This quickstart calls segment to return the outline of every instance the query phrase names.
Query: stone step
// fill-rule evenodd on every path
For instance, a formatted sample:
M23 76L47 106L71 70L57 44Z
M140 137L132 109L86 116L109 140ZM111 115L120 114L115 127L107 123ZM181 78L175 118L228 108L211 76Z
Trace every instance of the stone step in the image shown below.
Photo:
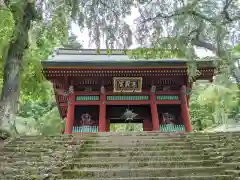
M186 146L154 146L155 145L151 146L143 145L137 146L130 144L126 146L114 145L116 146L108 146L100 145L102 146L96 145L88 145L84 146L84 151L88 152L91 151L120 151L141 150L146 150L144 151L153 150L188 150L193 148L190 145Z
M210 144L211 140L208 144L200 144L194 143L193 142L192 147L198 148L202 148L200 149L205 148L203 149L207 148L211 148L215 150L217 150L219 148L227 147L235 149L239 149L239 145L238 143L234 144L230 143L214 143Z
M104 162L117 162L121 163L138 161L139 162L156 161L182 161L180 162L189 161L200 161L205 160L214 161L216 160L209 160L209 156L193 155L187 155L185 156L143 156L123 157L107 157L109 158L103 157L92 157L74 158L70 158L69 161L78 162L87 162L92 163L99 162L103 163ZM11 157L1 156L0 159L0 161L4 161L6 163L16 163L20 162L33 163L39 162L40 163L49 162L49 156L45 156L27 157L28 156L21 157L23 156L15 157ZM67 160L63 161L65 162L67 162ZM59 161L60 164L62 161Z
M135 138L142 138L147 137L145 138L152 137L162 139L173 139L186 138L195 139L193 138L200 139L237 139L240 137L240 133L230 134L232 133L220 134L184 134L166 133L148 133L146 134L126 134L128 135L122 134L124 135L118 134L114 135L110 134L106 135L100 134L97 136L95 137L108 138L116 138L120 137Z
M228 144L237 142L238 144L240 141L237 137L236 139L189 139L189 142L196 143L200 141L200 142L203 141L208 141L212 143L224 143Z
M53 152L2 152L1 151L0 156L17 157L36 157L43 156L47 156L51 157L52 154L53 156ZM64 152L60 151L54 151L54 154L61 154Z
M140 156L144 154L144 155L151 156L177 156L196 155L204 155L204 154L212 156L220 156L218 155L227 156L240 156L240 151L230 152L232 151L224 151L218 152L204 153L203 151L197 150L173 150L155 151L149 151L141 150L137 151L133 150L135 151L95 151L87 152L85 151L80 153L79 155L82 157L90 156L93 157L97 156L100 157L107 157L109 156L114 157L119 156L123 157L134 156Z
M192 144L192 147L201 148L210 148L214 149L226 147L238 149L240 145L240 143L236 142L235 141L235 145L233 142L215 142L209 141L208 143L204 142L206 143L200 142L194 142L190 143Z
M219 163L219 165L221 165L225 167L226 169L231 170L235 170L240 169L240 162L230 162L226 163L227 162L223 163Z
M131 180L235 180L235 178L231 176L227 175L213 175L211 176L187 176L169 177L131 177ZM128 176L127 178L85 178L87 179L83 178L67 179L59 179L62 180L129 180Z
M215 163L215 164L217 163L211 160L190 161L156 161L136 162L132 162L127 160L124 162L125 161L116 162L118 161L112 162L107 162L109 161L101 162L70 162L61 162L55 163L62 166L65 166L65 169L82 168L86 168L84 167L91 168L96 168L94 167L101 168L112 168L119 167L123 168L126 167L130 168L145 167L156 167L154 168L161 167L161 166L165 168L178 167L188 167L209 166ZM20 169L22 169L30 167L41 167L48 166L50 162L40 162L20 161L16 161L18 162L6 163L5 162L5 166L7 167L15 168L20 167Z
M228 175L234 175L236 177L240 177L240 170L238 169L236 170L225 170L225 173Z
M228 153L236 152L240 151L240 147L238 150L238 148L230 147L222 147L215 149L211 149L205 148L201 151L204 151L210 153L218 152L222 153L226 153L230 152Z
M6 161L2 164L5 164L7 166L12 166L10 167L16 166L20 166L18 165L25 166L32 166L45 165L43 164L47 165L48 164L49 166L49 158L47 159L38 159L34 160L27 158L17 158L19 159L5 160ZM59 164L57 165L66 163L71 162L70 160L66 160L62 161L60 158L59 160L54 160L54 163Z
M122 146L126 144L112 144L111 146L106 146L106 144L90 144L83 146L85 147L84 149L97 151L101 149L101 150L108 151L115 150L122 151L128 149L135 150L133 149L140 150L151 149L160 150L169 149L182 150L180 151L188 150L192 147L191 146L190 144L184 144L176 146L176 145L169 146L165 144L156 145L140 144L138 145L140 146L133 144L127 144L124 146ZM51 152L56 151L52 148L38 148L40 147L35 148L35 146L27 147L22 147L6 146L8 147L4 147L3 151L8 152L22 152L20 151L29 152ZM238 147L234 147L228 146L230 147L223 148L224 146L222 147L217 149L217 151L227 151L231 150L238 151L239 149ZM205 151L215 151L215 149L209 148L204 148ZM69 145L72 147L82 147L79 145Z
M106 137L100 137L102 136L93 138L92 139L102 140L100 141L107 140L116 140L120 139L127 140L125 139L132 140L136 140L143 139L145 140L152 139L164 141L168 141L185 140L196 140L194 141L201 140L212 140L216 141L229 140L238 140L239 138L239 136L235 136L227 137L221 136L217 137L219 136L214 137L216 136L211 137L207 136L199 137L174 137L168 136L164 137L160 136L118 136L110 137L112 136ZM89 139L91 139L90 137Z
M190 146L163 146L138 146L130 145L125 147L119 146L104 146L92 145L87 145L85 146L84 147L84 151L88 152L93 151L118 151L116 152L123 151L134 151L132 150L139 151L158 151L171 150L169 151L177 150L181 151L196 150ZM232 151L232 147L228 147L230 148L224 148L214 149L214 151L222 152L225 151ZM208 151L208 149L204 149L204 151ZM239 149L240 151L240 148Z
M14 167L7 166L3 167L0 167L0 174L11 175L15 175L38 174L47 174L45 173L57 174L61 172L61 167L47 166L40 166L36 167L32 166L24 167L26 166L20 167L22 166Z
M40 152L46 153L44 152L49 153L51 153L55 151L57 149L49 148L43 148L35 147L35 146L31 148L29 147L30 148L23 147L19 148L19 147L14 148L12 147L3 147L5 148L1 151L4 152L37 152L42 153Z
M87 162L89 161L83 162L75 162L67 164L66 163L66 168L68 169L83 168L87 167L88 168L97 168L95 167L102 168L114 168L118 167L122 168L126 167L130 168L145 167L151 167L155 168L162 167L166 168L181 167L193 167L206 166L210 166L217 162L215 162L212 160L202 160L200 161L147 161L143 162L133 161L122 161L118 162L116 161L110 162L106 161L96 162Z
M30 173L32 174L29 174L25 175L27 174L20 175L16 174L14 175L8 174L0 177L0 180L38 180L53 179L58 179L60 178L56 175L51 175L50 177L50 175L46 173L47 174L34 174Z
M105 157L112 156L110 157L119 156L123 157L126 156L142 156L144 153L144 155L153 156L170 156L195 155L201 155L202 153L201 151L197 150L174 150L168 151L170 150L167 150L163 151L121 151L117 152L113 151L95 151L87 152L85 151L80 153L80 156L84 157L85 156L89 156L93 157L96 156L100 157Z
M60 144L40 144L42 143L31 145L33 144L21 144L12 143L5 145L4 148L43 148L54 149L58 149L60 147L64 147L69 145L67 144L65 144L65 146L62 144L58 145ZM78 147L82 145L83 144L79 144L75 145L70 145L73 147Z
M50 136L52 135L44 136L29 136L31 135L25 136L19 136L12 139L13 140L33 140L37 141L48 140L55 140L53 139L60 140L73 140L82 139L86 139L90 137L96 137L96 135L86 134L77 135L75 134L67 135L63 134L65 135L56 135Z
M196 155L174 156L146 156L145 154L141 156L130 156L126 157L112 156L108 157L100 156L96 156L92 157L92 156L77 158L78 157L73 158L73 162L92 162L90 163L99 162L117 162L136 161L140 162L153 161L175 161L194 160L207 160L211 157L209 156Z
M160 138L168 138L172 139L182 137L206 138L205 137L209 138L214 137L212 138L217 138L221 136L224 137L231 137L239 136L240 138L240 132L230 133L232 132L218 133L172 133L152 132L137 132L125 133L127 132L121 133L115 133L111 132L110 134L109 132L107 133L85 134L77 135L71 135L51 136L21 136L16 138L16 140L35 140L52 139L60 140L78 139L82 139L98 137L116 137L127 136L131 137L151 136L160 136Z
M201 136L206 135L211 136L215 136L230 135L240 135L240 132L194 132L186 134L189 136Z
M21 156L17 157L7 156L0 156L0 162L2 161L9 162L23 161L21 160L34 162L38 161L36 162L43 161L49 161L49 156L42 155L44 156L29 156L31 157L27 156Z
M11 147L4 147L2 150L2 152L33 152L46 153L50 153L54 152L60 148L41 148L33 146L34 147L29 148L31 147L15 147L17 148ZM74 146L76 150L77 147L79 147L80 150L81 146L77 145ZM64 147L60 147L64 150L67 148Z
M171 142L153 141L144 141L146 142L138 141L124 141L120 142L116 141L114 142L89 142L84 145L87 146L105 146L109 146L107 147L118 146L122 147L131 146L136 146L134 147L143 146L187 146L187 147L191 146L191 143L187 142L179 141L175 142Z
M218 156L221 155L219 156L229 157L233 156L238 157L240 156L240 151L224 151L220 152L215 152L211 153L213 152L207 153L211 156Z
M167 136L177 137L182 136L214 136L231 135L240 135L240 132L212 132L214 133L208 132L195 132L191 133L177 132L165 133L158 131L146 131L144 132L107 132L97 133L94 135L99 136L112 136L110 137L119 136L164 136L162 137Z
M120 143L123 139L125 144L125 142L159 142L163 143L170 142L172 143L179 142L179 139L172 140L170 139L131 139L125 138L117 139L119 138L113 139L101 139L103 140L96 138L91 138L87 140L83 140L80 142L86 142L90 144L95 143L107 143L118 142ZM45 140L41 141L25 140L16 140L13 142L10 143L13 144L32 144L30 145L37 144L54 144L52 145L61 144L81 144L77 141L73 141L55 140ZM187 142L187 138L185 141ZM183 139L182 142L184 142Z
M48 165L52 163L50 162L49 164L49 161L37 161L25 160L27 161L23 160L18 160L20 161L11 162L7 162L3 163L7 166L12 167L14 167L12 168L20 166L21 168L30 167L39 167L50 166ZM54 161L55 165L59 166L60 165L65 165L67 163L71 163L67 161L63 161L65 162L58 160L60 161Z
M9 143L12 144L16 145L16 146L20 144L23 145L33 145L37 144L37 145L41 144L50 145L74 145L81 144L85 142L86 142L86 140L82 140L80 141L76 140L72 141L73 140L65 140L67 141L61 140L47 140L37 141L31 140L27 140L19 139L21 140L16 140ZM96 143L96 140L95 141Z
M201 137L197 137L193 136L195 137L189 137L186 139L193 140L207 140L222 141L226 141L239 140L239 136L219 136L207 137L209 136Z
M208 138L213 139L219 138L217 139L233 139L231 138L238 139L236 138L240 137L240 131L239 133L231 134L232 133L226 134L214 134L216 135L212 134L207 134L201 135L195 134L187 135L188 138L194 138L192 139L197 138L206 138L204 137Z
M182 145L188 143L194 143L186 140L182 140L180 139L173 141L174 140L162 141L159 139L148 139L130 140L126 139L126 140L92 140L88 141L87 144L103 144L107 145L114 144L118 144L122 145L127 144L133 144L137 145L142 144L149 144L164 145L168 146L169 145ZM212 141L206 140L199 140L194 142L197 144L202 145L206 145L216 143L220 143L220 141L210 140Z
M191 132L187 134L193 134L194 136L194 134L198 135L205 134L217 134L215 135L222 134L239 134L240 132L240 131L230 132L205 132L200 131L196 132Z
M231 156L229 157L225 157L223 160L224 163L235 162L240 162L240 157Z
M201 137L174 137L174 138L170 136L171 137L167 137L151 136L121 136L117 137L118 136L114 137L104 137L88 138L91 139L96 139L100 141L109 140L128 140L150 140L152 139L162 141L175 141L182 140L187 141L191 140L198 141L207 141L211 140L216 141L223 141L230 140L228 141L235 140L239 140L240 137L238 136L224 137L218 136L220 137L207 137L209 136Z
M21 139L26 140L44 140L42 139L49 140L57 139L66 140L73 139L75 138L74 135L61 135L55 136L57 135L53 136L48 135L50 136L32 136L28 135L30 136L18 136L13 139L13 140L17 140Z
M157 134L153 134L150 133L146 134L134 134L124 135L118 134L114 135L108 134L110 135L99 134L94 137L89 137L92 138L108 139L111 138L117 138L121 137L126 138L138 138L136 139L146 138L163 139L173 139L186 138L189 136L182 134L163 134L165 133L159 134L161 133Z
M218 175L222 173L220 172L224 172L224 168L222 167L208 167L204 167L182 168L139 168L135 169L123 168L114 168L108 169L98 168L92 169L94 168L87 169L89 168L78 169L66 170L62 170L63 176L63 178L78 178L83 177L81 178L88 177L106 178L115 177L126 177L124 178L131 177L139 177L143 176L150 177L161 177L182 176L190 176L197 175L195 176L212 175Z
M83 145L87 148L98 147L96 148L108 147L112 147L116 148L121 147L130 148L135 147L140 148L147 147L145 148L159 147L163 149L172 149L170 148L177 149L186 149L197 146L198 145L192 145L189 143L184 142L178 143L160 143L162 142L156 143L152 142L152 143L148 144L150 143L127 143L122 144L118 143L119 144L107 143L98 143L96 144L88 143L85 145ZM60 147L69 147L67 146L76 147L81 147L82 145L83 144L72 145L64 144L66 145L52 144L32 144L28 143L30 144L10 144L6 145L4 149L8 149L15 148L13 149L20 148L26 148L24 149L33 148L41 148L56 149ZM209 142L205 142L205 141L201 144L200 143L198 144L203 146L206 147L213 147L213 146L212 144L209 144ZM232 146L223 144L224 145L218 144L214 146L225 147L228 146L232 148ZM239 149L240 147L235 147L235 149Z
M107 145L112 144L137 144L135 145L142 144L156 144L163 145L161 144L170 145L181 145L187 143L191 142L190 141L186 139L177 139L173 140L169 139L131 139L111 139L107 140L95 139L88 139L90 140L74 141L70 141L48 140L44 140L40 142L36 141L24 140L17 140L13 142L10 142L9 146L14 145L18 146L20 143L21 147L23 145L33 145L38 144L36 145L43 144L48 146L49 145L54 145L52 146L59 145L79 145L84 143L89 144L100 144L102 143ZM197 140L194 142L200 145L206 144L210 144L209 140ZM221 141L217 140L211 140L211 143L218 143Z
M143 147L149 148L156 147L160 147L168 149L191 149L195 148L199 149L198 145L191 145L193 144L186 142L182 143L157 143L151 142L153 143L137 143L139 144L133 143L127 143L119 144L121 143L116 144L110 143L105 143L89 144L85 144L84 147L87 148L95 148L95 147L99 148L106 147L117 148L121 147L122 148L145 148ZM213 145L208 142L201 144L202 148L215 148L218 144L213 146ZM227 147L232 148L232 146L223 145L219 145L219 148L223 148Z

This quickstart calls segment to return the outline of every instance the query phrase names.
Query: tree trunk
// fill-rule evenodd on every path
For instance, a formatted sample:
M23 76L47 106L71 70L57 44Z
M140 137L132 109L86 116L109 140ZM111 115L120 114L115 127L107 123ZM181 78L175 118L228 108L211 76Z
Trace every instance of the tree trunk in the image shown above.
M18 104L20 92L20 87L21 73L23 61L23 57L25 49L28 48L28 32L30 28L31 21L33 20L33 4L24 1L15 6L19 7L10 6L8 7L11 11L13 15L15 22L15 30L13 36L13 40L10 44L4 60L4 67L3 84L1 97L0 102L0 126L4 129L17 133L17 130L15 125L16 115L18 108Z
M0 104L1 112L0 117L1 121L1 125L4 129L12 131L16 133L15 121L17 109L18 109L18 104L20 89L20 82L21 62L21 58L23 57L16 57L13 55L8 55L5 66L4 67L4 75L2 92L1 97L1 106ZM11 48L8 50L11 51Z

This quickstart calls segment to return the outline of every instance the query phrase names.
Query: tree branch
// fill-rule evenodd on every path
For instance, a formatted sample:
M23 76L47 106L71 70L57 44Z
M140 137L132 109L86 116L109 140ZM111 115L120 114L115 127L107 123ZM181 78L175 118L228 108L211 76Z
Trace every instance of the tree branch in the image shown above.
M183 8L187 10L176 10L176 11L169 14L158 13L156 16L148 18L143 20L143 24L144 23L155 20L159 18L167 19L172 18L178 16L185 15L189 15L197 17L210 23L215 26L218 24L219 24L219 20L218 20L214 18L208 17L208 16L194 10L192 10L191 6L187 7L187 6ZM231 23L235 21L240 20L240 15L238 15L234 17L231 18L227 10L229 10L228 9L232 2L232 0L226 0L226 3L223 9L222 13L225 19L226 20L222 20L221 24L224 25Z
M109 6L107 5L109 4L107 4L101 0L98 0L98 2L111 11L112 11L112 12L117 20L119 20L119 17L118 14L113 10L114 9Z
M143 23L147 23L146 22L154 20L158 18L168 19L171 18L182 15L191 15L199 18L209 22L214 25L218 24L217 23L217 21L212 18L210 18L204 15L193 10L187 10L185 11L181 11L173 13L168 15L160 13L155 16L156 17L151 17L144 20Z
M189 37L195 33L195 39L199 40L200 39L200 35L202 31L203 27L203 23L204 25L203 20L201 20L197 28L192 30L188 35L188 37Z
M196 39L192 38L194 39L191 39L191 43L196 46L201 47L207 49L211 51L217 55L217 48L212 44L208 42L203 41L195 38Z
M225 6L223 8L223 14L224 16L227 20L232 22L232 20L229 15L228 11L227 11L229 7L232 2L232 0L226 0Z
M149 0L145 5L145 7L149 5L151 3L152 3L153 0Z

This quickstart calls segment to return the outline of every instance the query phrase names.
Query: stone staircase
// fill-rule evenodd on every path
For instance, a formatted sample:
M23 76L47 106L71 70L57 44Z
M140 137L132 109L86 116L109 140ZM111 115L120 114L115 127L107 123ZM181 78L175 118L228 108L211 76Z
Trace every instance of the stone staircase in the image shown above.
M224 167L225 169L225 174L230 175L240 180L240 132L235 132L233 133L210 133L205 135L201 134L196 134L196 133L189 136L189 140L195 149L202 149L204 153L210 156L210 159L215 160L217 164ZM205 140L203 142L203 136Z
M196 133L187 135L185 134L167 134L156 132L144 132L142 133L126 133L122 134L116 133L104 133L93 136L70 136L48 137L23 137L15 139L10 142L1 150L0 157L1 166L0 173L0 179L8 180L34 180L47 179L70 180L126 180L130 179L139 180L240 180L240 137L240 133L220 133L204 134Z
M4 146L0 151L0 180L27 180L54 179L58 177L64 164L73 158L75 154L79 152L83 145L86 141L87 137L83 136L81 138L72 136L61 136L53 137L55 136L45 137L41 137L28 136L24 137L21 137L10 140Z

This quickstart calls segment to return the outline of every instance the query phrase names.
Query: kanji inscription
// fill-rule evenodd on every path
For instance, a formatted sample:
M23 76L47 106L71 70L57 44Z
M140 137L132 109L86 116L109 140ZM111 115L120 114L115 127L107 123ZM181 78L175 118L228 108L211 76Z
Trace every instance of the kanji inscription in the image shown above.
M114 80L113 86L114 84L114 92L141 92L142 90L142 77L114 77L113 82Z

